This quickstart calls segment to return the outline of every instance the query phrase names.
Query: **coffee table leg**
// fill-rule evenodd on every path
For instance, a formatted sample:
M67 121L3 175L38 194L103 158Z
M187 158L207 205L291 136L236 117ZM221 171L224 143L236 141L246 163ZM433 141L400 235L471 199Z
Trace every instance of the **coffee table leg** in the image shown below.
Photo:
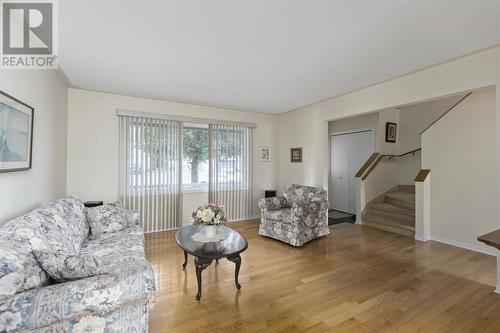
M202 283L202 272L204 269L210 265L213 259L202 258L196 257L194 260L195 265L196 269L196 273L198 286L198 292L196 298L199 301L201 297Z
M240 289L241 287L241 286L238 281L238 279L241 263L241 259L240 255L238 255L234 257L228 257L228 260L234 262L236 266L235 269L235 284L237 289Z
M185 250L184 252L184 260L185 258L183 265L182 264L183 268L184 270L187 264L188 254Z

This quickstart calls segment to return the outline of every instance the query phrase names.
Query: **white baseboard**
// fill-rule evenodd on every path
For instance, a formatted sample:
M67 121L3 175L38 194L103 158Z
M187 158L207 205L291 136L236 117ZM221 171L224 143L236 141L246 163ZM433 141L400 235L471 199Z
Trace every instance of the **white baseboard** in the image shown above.
M497 256L497 250L496 250L492 248L491 249L478 245L463 242L449 239L438 236L431 235L431 240L432 240L450 245L458 247L477 252L483 253L488 255Z
M419 235L415 235L415 240L422 241L424 242L430 240L430 238L427 238L423 236Z
M227 223L238 222L251 220L260 219L261 215L259 214L260 215L255 215L248 218L242 219L232 220L227 222Z

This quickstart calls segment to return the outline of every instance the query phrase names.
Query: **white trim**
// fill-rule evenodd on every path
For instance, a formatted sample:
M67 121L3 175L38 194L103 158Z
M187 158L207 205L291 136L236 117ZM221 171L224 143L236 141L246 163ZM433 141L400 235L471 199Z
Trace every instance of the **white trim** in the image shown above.
M373 131L375 135L375 128L371 127L367 127L369 128L363 128L346 130L342 131L334 132L330 132L329 135L330 136L345 135L359 133ZM375 146L374 149L375 151Z
M232 220L225 223L231 223L236 222L247 221L259 219L261 218L261 217L260 213L259 215L255 215L247 218L241 219Z
M156 113L150 113L130 110L118 109L117 108L116 113L117 116L126 116L147 118L172 120L177 121L189 123L212 124L228 125L233 126L239 126L251 128L256 128L258 124L254 123L250 123L234 121L219 120L213 119L180 116L164 114Z
M438 242L443 243L454 246L481 253L494 256L497 256L497 252L495 249L491 248L491 249L478 245L476 245L459 241L455 240L452 240L438 236L431 235L430 239Z
M427 241L431 239L426 239L426 238L420 235L415 235L415 240L426 242Z

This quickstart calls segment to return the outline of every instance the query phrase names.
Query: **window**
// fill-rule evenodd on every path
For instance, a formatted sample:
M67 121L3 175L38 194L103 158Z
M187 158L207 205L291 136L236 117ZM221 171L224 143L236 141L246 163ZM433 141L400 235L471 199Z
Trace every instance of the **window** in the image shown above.
M209 136L208 125L190 124L184 124L183 135L183 190L188 191L208 191L209 173Z

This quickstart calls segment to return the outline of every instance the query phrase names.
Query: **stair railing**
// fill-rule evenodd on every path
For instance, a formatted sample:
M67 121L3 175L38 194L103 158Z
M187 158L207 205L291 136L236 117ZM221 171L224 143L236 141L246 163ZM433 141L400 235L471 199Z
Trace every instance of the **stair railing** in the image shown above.
M375 168L381 160L386 159L392 160L393 159L399 159L404 157L408 155L414 155L419 151L421 151L421 148L418 148L402 154L397 155L393 154L386 154L376 153L372 154L368 160L364 164L355 176L355 177L360 178L361 176L361 180L364 181Z

